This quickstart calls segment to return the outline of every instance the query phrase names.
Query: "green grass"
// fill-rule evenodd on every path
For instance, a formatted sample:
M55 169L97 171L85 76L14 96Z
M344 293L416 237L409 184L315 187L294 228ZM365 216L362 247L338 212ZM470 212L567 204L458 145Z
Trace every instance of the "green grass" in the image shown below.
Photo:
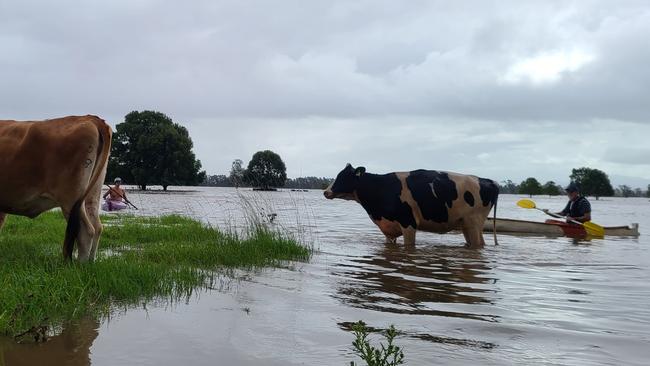
M52 327L88 315L104 316L117 306L129 306L155 299L165 298L174 301L189 297L195 289L207 287L220 268L233 267L248 269L279 265L290 260L308 260L312 250L291 237L268 229L262 225L253 225L246 236L226 234L191 219L179 216L148 218L128 216L103 217L104 229L100 242L100 250L96 262L84 264L64 262L61 247L66 224L59 212L47 212L33 220L10 215L0 233L0 334L15 335L42 324Z

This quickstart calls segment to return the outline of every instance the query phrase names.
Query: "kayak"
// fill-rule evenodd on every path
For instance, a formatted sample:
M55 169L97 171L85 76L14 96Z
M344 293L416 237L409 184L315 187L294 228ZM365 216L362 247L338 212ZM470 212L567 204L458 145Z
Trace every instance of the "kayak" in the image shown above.
M102 205L102 210L105 211L119 211L127 208L128 207L126 203L122 201L110 200L105 200Z
M496 222L496 229L497 233L507 233L555 236L582 237L588 236L583 226L574 224L570 224L563 221L549 219L544 222L538 222L510 219L502 219L498 218ZM628 226L622 226L604 227L605 231L605 236L622 236L639 237L638 223L634 223ZM484 225L484 232L492 232L493 226L493 218L488 218Z

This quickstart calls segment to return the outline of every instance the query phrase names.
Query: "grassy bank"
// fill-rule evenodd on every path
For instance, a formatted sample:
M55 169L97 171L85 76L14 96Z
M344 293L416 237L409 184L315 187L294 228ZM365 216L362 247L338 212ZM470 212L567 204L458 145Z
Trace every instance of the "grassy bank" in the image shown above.
M113 306L127 306L160 297L176 300L190 295L194 289L208 286L216 269L226 267L252 268L277 265L288 260L307 260L312 250L290 237L265 229L262 225L252 229L245 238L225 234L191 219L178 216L151 218L111 216L103 218L105 227L100 244L100 252L96 261L88 264L67 263L62 260L61 245L66 223L59 212L48 212L33 220L9 215L5 227L0 230L0 334L15 335L38 325L55 326L87 314L106 315Z

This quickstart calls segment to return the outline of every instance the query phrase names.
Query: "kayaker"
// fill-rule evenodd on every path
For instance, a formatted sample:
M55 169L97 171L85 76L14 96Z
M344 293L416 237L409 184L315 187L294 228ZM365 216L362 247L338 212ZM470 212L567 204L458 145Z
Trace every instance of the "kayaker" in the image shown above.
M102 196L105 200L110 196L109 200L112 201L123 202L126 198L126 194L125 190L121 187L122 180L118 177L114 178L114 183L113 187L108 186L111 188Z
M566 216L567 221L572 220L578 221L583 223L591 220L591 206L588 200L583 196L580 193L578 185L572 182L565 189L569 198L569 201L566 206L562 211L556 213L557 215ZM548 209L543 211L548 213Z

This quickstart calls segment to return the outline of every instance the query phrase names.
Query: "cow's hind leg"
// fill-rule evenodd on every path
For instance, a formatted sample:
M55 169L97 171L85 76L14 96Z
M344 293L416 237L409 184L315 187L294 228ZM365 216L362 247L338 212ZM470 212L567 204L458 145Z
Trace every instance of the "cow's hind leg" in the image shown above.
M404 239L404 243L405 247L413 247L415 244L416 233L416 229L411 227L406 227L408 228L402 228L402 232Z
M86 212L85 207L82 206L82 211L80 221L80 230L77 238L78 252L77 257L80 262L86 262L93 259L91 256L96 231Z
M0 212L0 229L1 229L5 221L7 214L5 213Z
M466 246L470 248L475 249L484 247L485 243L483 236L483 224L475 221L476 220L465 220L462 229L462 231L466 240Z
M94 230L94 234L90 245L90 249L89 258L91 261L95 259L99 244L99 240L103 229L99 216L99 200L90 198L86 200L85 206L87 218L88 216L89 224Z
M104 170L100 175L97 184L91 189L86 197L84 204L86 221L86 234L89 236L83 240L88 240L88 254L87 259L91 261L95 259L99 244L99 240L103 229L99 216L100 202L102 183L105 179L106 171ZM82 239L80 236L80 244Z

